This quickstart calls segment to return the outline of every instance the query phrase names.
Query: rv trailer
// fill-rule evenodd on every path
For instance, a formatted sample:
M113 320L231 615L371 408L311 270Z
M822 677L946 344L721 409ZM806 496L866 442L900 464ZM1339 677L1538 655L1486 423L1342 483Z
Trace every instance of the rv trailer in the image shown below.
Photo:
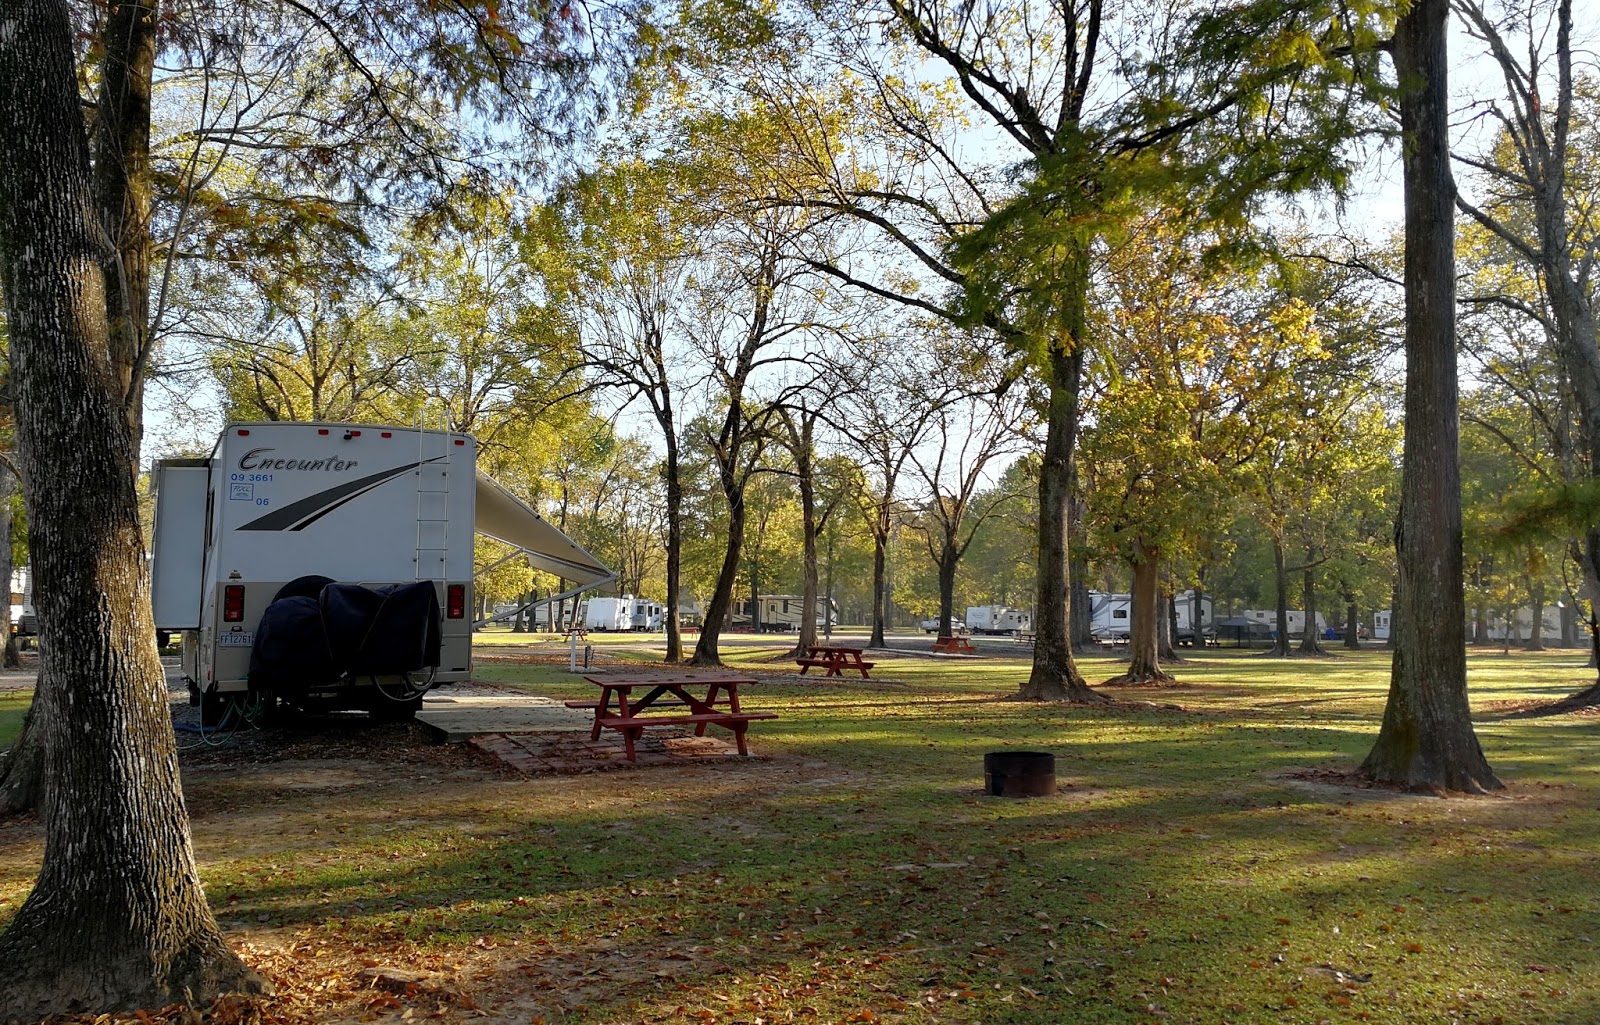
M183 671L206 726L283 702L302 709L364 708L384 718L409 718L429 688L470 678L475 533L507 543L533 566L588 588L612 580L612 573L516 497L476 470L477 444L468 434L397 426L274 422L229 424L208 458L160 461L154 475L156 503L152 566L155 627L183 633Z
M1271 636L1275 637L1277 626L1277 610L1246 610L1241 613L1243 617L1265 625ZM1298 639L1303 636L1305 625L1305 614L1303 610L1289 609L1287 613L1288 634L1291 639ZM1318 611L1315 618L1316 634L1322 638L1327 638L1329 628L1326 619L1322 613Z
M585 629L604 632L627 631L632 630L631 611L634 599L631 595L623 595L619 597L592 597L588 600L582 619Z
M1089 591L1091 634L1100 641L1125 641L1131 636L1132 594ZM1177 632L1174 640L1177 644L1191 646L1195 645L1195 631L1192 626L1194 603L1193 590L1186 590L1175 597ZM1202 594L1200 601L1200 635L1206 643L1215 638L1213 599ZM1164 601L1160 604L1159 614L1166 615L1166 606Z
M1025 631L1031 628L1031 615L1027 612L1004 606L980 606L965 608L965 625L972 633L997 634Z

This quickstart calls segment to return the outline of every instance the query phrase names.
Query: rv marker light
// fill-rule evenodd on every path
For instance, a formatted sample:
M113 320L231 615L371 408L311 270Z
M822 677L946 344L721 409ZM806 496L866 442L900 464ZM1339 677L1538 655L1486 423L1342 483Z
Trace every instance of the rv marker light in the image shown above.
M465 600L464 595L465 587L461 584L450 584L447 589L447 619L464 619L464 608Z
M224 594L223 617L223 622L242 622L244 617L244 593L245 589L243 585L226 585Z

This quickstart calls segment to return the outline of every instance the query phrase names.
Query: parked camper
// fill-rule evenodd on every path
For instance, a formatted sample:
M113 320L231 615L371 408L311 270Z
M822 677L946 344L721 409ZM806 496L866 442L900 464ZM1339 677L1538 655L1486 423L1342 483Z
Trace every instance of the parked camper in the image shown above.
M1101 641L1113 641L1126 640L1131 634L1131 595L1089 591L1091 635Z
M499 485L476 473L476 443L465 434L394 426L277 422L229 424L208 459L162 460L155 469L156 511L152 562L155 627L184 633L183 669L207 725L278 700L303 708L366 708L384 717L409 717L430 687L469 677L474 530L508 544L533 566L584 586L601 585L613 577L600 563Z
M661 630L664 626L663 607L660 603L637 597L633 602L630 622L631 630L645 632Z
M803 596L795 595L760 595L759 600L759 629L764 632L798 632L802 620ZM755 607L747 600L736 603L732 618L735 627L750 628L755 621L753 614ZM815 622L819 629L824 626L823 597L818 596ZM837 623L837 608L835 604L833 622Z
M1266 625L1270 633L1275 637L1277 626L1277 614L1275 610L1247 610L1240 614L1246 618ZM1291 639L1297 639L1303 636L1305 625L1305 615L1303 610L1289 609L1287 613L1288 632ZM1327 637L1329 633L1328 624L1323 614L1318 611L1315 621L1318 637Z
M590 597L582 621L585 628L589 630L613 632L618 631L628 631L632 629L631 613L634 600L631 595L623 595L619 597Z
M11 605L11 630L23 647L27 647L27 639L37 635L37 619L34 611L31 567L21 566L12 570L10 601Z
M995 634L1009 633L1031 629L1031 615L1027 612L1004 606L980 606L966 608L965 623L968 629L974 633Z

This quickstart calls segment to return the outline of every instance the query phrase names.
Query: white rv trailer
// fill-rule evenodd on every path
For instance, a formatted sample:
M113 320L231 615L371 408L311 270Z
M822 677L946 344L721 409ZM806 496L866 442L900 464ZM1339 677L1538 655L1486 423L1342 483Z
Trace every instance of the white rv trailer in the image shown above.
M1031 616L1028 612L1003 606L966 607L964 620L966 627L974 633L996 634L1025 631L1031 628Z
M803 596L786 594L772 595L759 595L759 609L747 599L735 602L731 619L736 628L748 629L753 628L753 612L759 611L760 617L759 627L762 632L798 632L802 622ZM825 625L823 604L829 600L819 594L816 605L815 624L819 629ZM837 623L837 606L835 602L833 622Z
M631 630L649 632L663 629L664 623L663 605L643 598L634 598L630 619Z
M1090 609L1091 631L1094 636L1103 640L1125 640L1131 636L1131 594L1090 591ZM1194 644L1194 634L1191 624L1193 609L1193 590L1188 590L1176 596L1177 636L1174 640L1180 644ZM1203 593L1200 602L1201 636L1214 637L1213 600Z
M632 630L631 611L634 600L631 595L623 595L619 597L592 597L588 600L583 616L584 629L609 632L620 631L628 631Z
M1240 614L1246 618L1263 624L1275 635L1277 627L1277 610L1246 610ZM1287 614L1288 633L1291 639L1298 639L1304 636L1305 614L1303 610L1288 609ZM1328 634L1328 624L1323 614L1318 611L1315 620L1318 637L1326 638Z
M474 534L481 533L510 545L533 566L587 587L605 584L613 574L504 488L476 472L477 443L466 434L397 426L271 422L229 424L208 458L161 461L155 469L156 513L153 543L153 605L157 630L184 632L183 668L204 720L216 721L225 705L251 695L251 658L261 617L286 585L308 576L371 586L432 582L438 603L438 664L398 681L350 676L309 686L301 698L320 707L364 707L400 717L414 711L427 687L469 678Z

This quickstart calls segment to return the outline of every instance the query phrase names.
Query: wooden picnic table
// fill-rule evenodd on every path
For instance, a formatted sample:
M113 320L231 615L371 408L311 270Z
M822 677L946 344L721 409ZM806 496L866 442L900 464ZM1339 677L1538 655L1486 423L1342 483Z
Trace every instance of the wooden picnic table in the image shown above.
M595 701L566 701L567 707L594 710L591 740L598 740L603 729L614 729L623 734L628 761L636 761L636 744L644 729L651 726L695 726L695 736L703 736L708 725L729 729L734 735L740 755L748 755L745 733L750 721L778 718L774 712L745 712L740 708L738 687L760 682L754 678L688 673L667 675L635 676L587 676L584 680L600 688L600 698ZM685 710L674 714L659 714L662 709ZM639 698L632 697L635 690L645 691Z
M807 655L796 658L796 662L801 666L800 674L804 676L811 667L820 667L826 670L825 677L842 676L842 671L848 669L859 670L863 678L870 678L869 671L876 663L862 660L863 648L835 645L809 645Z
M962 635L942 635L934 641L933 649L934 653L955 654L976 654L975 649L968 638Z

